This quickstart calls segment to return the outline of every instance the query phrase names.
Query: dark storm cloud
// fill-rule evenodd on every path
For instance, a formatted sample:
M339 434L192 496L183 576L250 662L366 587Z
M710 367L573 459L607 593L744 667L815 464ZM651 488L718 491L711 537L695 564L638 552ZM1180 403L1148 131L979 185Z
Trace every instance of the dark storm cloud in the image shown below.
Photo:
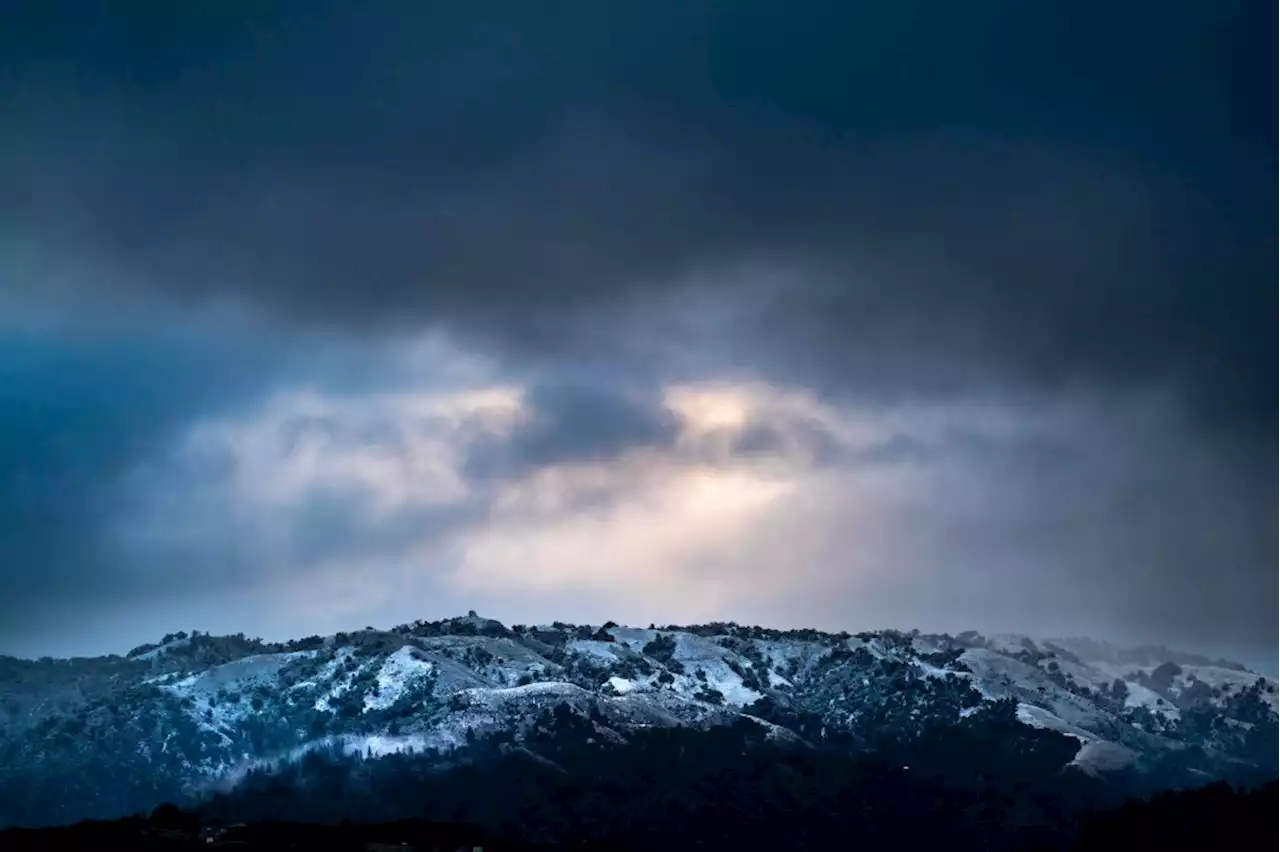
M187 331L186 335L155 333L143 340L112 334L71 337L39 331L6 331L0 338L0 626L0 642L36 625L71 602L75 607L138 594L139 588L126 588L127 572L102 564L112 523L119 518L118 485L136 463L164 450L180 428L203 413L230 410L260 390L269 360L249 346L204 339Z
M1271 7L1261 3L707 3L472 3L429 11L421 2L262 2L247 4L26 3L0 27L0 296L89 311L157 298L181 305L239 302L285 326L381 339L389 332L439 325L536 376L613 358L620 384L680 372L752 371L864 403L982 393L1033 407L1057 391L1084 392L1104 414L1113 399L1150 386L1170 390L1191 426L1168 453L1212 459L1171 479L1144 466L1113 511L1146 513L1122 544L1164 576L1143 617L1155 622L1172 597L1185 601L1218 553L1261 582L1273 582L1272 467L1275 142ZM98 487L132 457L125 413L160 409L152 428L196 416L188 396L202 382L176 380L120 409L71 465L29 415L4 412L17 526L0 519L0 542L89 548L92 537L58 535L91 524ZM475 461L479 468L543 464L670 437L652 402L549 380L532 398L537 416L512 446ZM1206 526L1198 561L1171 552L1154 493L1175 493ZM315 551L338 546L342 500L314 507ZM1270 644L1275 615L1240 615L1239 634ZM747 451L797 440L766 424L740 439ZM886 461L932 457L908 435L879 449ZM1053 530L1052 506L1029 499L1025 529ZM1002 474L1035 482L1044 446ZM1078 535L1060 531L1036 541L1057 552ZM1120 459L1131 433L1096 440ZM67 369L98 377L110 365L77 361ZM820 456L831 449L817 430L804 445ZM1234 510L1205 502L1209 480ZM78 415L58 410L54 435ZM51 471L34 486L20 470ZM730 319L698 319L712 305Z
M619 9L575 2L539 12L503 2L432 13L413 3L281 3L239 12L200 6L126 14L89 5L31 4L8 32L3 54L6 184L20 240L88 254L127 273L111 277L182 299L245 298L290 319L351 327L444 322L525 353L610 343L596 331L630 303L695 273L744 262L803 265L827 286L800 286L747 328L755 352L829 385L952 388L994 381L1175 381L1207 415L1225 423L1269 424L1276 405L1269 364L1274 163L1269 57L1261 4L901 3L879 5L654 3Z
M663 407L656 394L614 389L578 380L544 381L531 387L525 398L527 417L517 426L513 435L472 443L464 469L471 477L484 478L500 475L508 478L521 472L563 463L600 461L614 458L632 448L649 446L669 449L678 435L679 424L674 414Z
M840 448L832 435L820 426L806 422L786 424L756 419L733 435L732 451L736 454L747 456L760 455L776 455L791 451L798 450L819 463L835 458L840 454Z

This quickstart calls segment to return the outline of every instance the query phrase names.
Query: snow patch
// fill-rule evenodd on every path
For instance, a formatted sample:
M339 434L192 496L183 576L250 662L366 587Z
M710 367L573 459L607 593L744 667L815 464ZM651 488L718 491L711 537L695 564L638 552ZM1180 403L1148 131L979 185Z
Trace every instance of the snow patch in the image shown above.
M1173 721L1180 717L1180 711L1156 692L1136 682L1128 682L1126 686L1128 691L1124 703L1125 707L1130 708L1144 707L1156 714Z
M1069 724L1057 716L1045 709L1034 705L1019 703L1017 709L1017 717L1022 723L1032 727L1055 731L1074 738L1083 743L1095 742L1096 737L1088 732Z
M624 645L630 649L641 653L644 646L655 639L661 631L650 629L615 627L608 631L617 643Z
M616 643L599 640L579 640L570 641L566 646L568 651L588 657L603 664L612 665L617 663L619 656L617 652Z
M474 698L500 700L516 699L539 696L552 696L573 697L590 696L591 694L575 684L564 682L546 681L511 687L478 687L461 690L460 693Z
M642 684L637 681L615 676L608 678L607 685L609 686L620 695L624 695L641 689L648 684Z
M437 667L432 663L421 658L416 648L406 645L386 657L376 677L377 689L364 697L364 711L390 708L410 689L435 673Z
M1084 743L1070 764L1089 774L1095 775L1101 772L1118 770L1133 763L1138 756L1131 749L1114 743L1101 740L1092 740Z

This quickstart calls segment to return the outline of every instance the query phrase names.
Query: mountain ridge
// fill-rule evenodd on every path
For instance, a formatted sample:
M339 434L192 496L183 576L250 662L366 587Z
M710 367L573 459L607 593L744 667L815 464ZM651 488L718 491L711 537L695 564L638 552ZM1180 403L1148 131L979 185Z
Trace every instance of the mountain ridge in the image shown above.
M804 629L784 631L726 623L643 628L563 623L509 626L471 613L463 617L270 643L243 637L179 632L119 656L28 661L0 657L0 791L79 783L85 794L58 819L111 815L152 806L157 799L231 789L247 774L329 748L369 757L408 753L445 761L483 740L503 737L516 748L543 715L562 708L592 722L601 741L622 741L638 730L674 727L707 728L748 719L778 742L838 741L851 750L873 750L924 736L930 728L960 725L1004 706L1021 725L1069 738L1079 744L1068 766L1093 776L1177 766L1182 776L1213 778L1244 767L1274 773L1277 718L1276 683L1238 664L1190 654L1159 660L1165 649L1123 649L1086 639L1035 640L1025 636L878 631L853 634ZM73 781L80 776L116 779L116 792ZM17 805L2 820L23 821Z

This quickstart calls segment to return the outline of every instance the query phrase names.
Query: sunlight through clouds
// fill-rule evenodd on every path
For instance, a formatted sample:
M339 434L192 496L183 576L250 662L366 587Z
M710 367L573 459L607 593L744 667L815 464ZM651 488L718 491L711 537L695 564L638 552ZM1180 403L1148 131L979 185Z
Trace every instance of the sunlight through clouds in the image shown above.
M455 578L459 587L496 589L543 588L560 585L669 596L703 592L722 593L717 587L724 579L698 572L699 562L746 557L740 550L750 526L796 491L797 482L765 479L746 472L674 468L644 478L618 470L620 498L597 511L568 512L533 524L509 508L520 505L518 499L496 513L491 523L467 538L464 560Z
M136 490L152 497L118 526L116 540L126 553L148 555L131 570L142 580L161 562L178 568L165 582L215 593L238 586L241 618L270 625L272 601L288 600L291 617L340 629L362 612L366 621L448 614L446 610L479 608L506 620L559 615L556 600L601 616L643 622L740 618L826 628L909 623L931 629L969 629L975 611L990 610L990 623L1013 631L1050 617L1064 601L1106 623L1123 602L1093 599L1052 542L1071 534L1101 572L1118 558L1152 561L1126 549L1127 529L1079 481L1115 493L1130 476L1148 477L1145 457L1117 459L1081 448L1099 443L1097 413L1067 398L1034 408L975 398L858 406L773 382L706 379L665 384L651 395L614 391L603 381L565 388L446 369L449 379L434 385L425 369L374 393L309 389L276 394L240 414L199 421L180 442L171 465L140 474ZM1146 436L1157 458L1169 400L1157 394L1108 410L1111 427ZM1050 519L1025 510L1047 502L1057 508Z
M710 617L753 611L757 620L842 628L893 613L892 625L1024 630L1059 616L1065 630L1259 654L1275 637L1273 444L1274 144L1264 4L1177 4L1157 16L1133 4L1020 4L1016 15L942 2L923 30L915 3L820 3L808 15L776 2L721 15L720 4L573 3L555 15L529 15L527 4L269 3L211 16L203 4L130 4L69 41L63 27L87 19L33 2L0 28L0 79L23 82L0 102L0 653L61 643L64 622L118 624L117 646L149 640L181 600L237 633L247 607L200 603L232 592L284 633L316 629L287 599L306 594L313 614L367 599L368 620L399 605L408 619L490 606L523 621L532 602L554 618L584 619L598 600L631 600L644 623L692 602ZM657 575L681 580L662 600L639 593ZM914 33L912 51L885 50L885 34Z

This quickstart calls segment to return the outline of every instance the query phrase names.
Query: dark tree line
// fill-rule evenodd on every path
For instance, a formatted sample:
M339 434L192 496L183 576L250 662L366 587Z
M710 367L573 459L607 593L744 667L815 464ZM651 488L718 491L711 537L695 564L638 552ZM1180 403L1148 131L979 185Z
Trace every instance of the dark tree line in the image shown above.
M1011 713L995 712L951 731L940 729L926 737L855 757L842 743L781 745L770 738L770 728L748 720L708 730L644 729L620 744L604 744L595 718L574 714L564 705L544 714L528 737L517 744L509 735L477 742L451 762L397 754L373 761L322 750L280 770L253 772L235 792L202 803L203 816L225 820L382 821L410 818L468 823L513 839L564 848L590 843L617 849L711 848L797 850L884 843L906 848L1010 850L1065 848L1082 815L1109 803L1111 793L1082 774L1061 771L1077 746L1063 736L1022 726Z
M32 834L0 834L0 848L153 848L151 843L195 836L201 826L250 823L241 833L250 848L290 848L290 844L371 839L384 829L316 829L346 820L359 825L406 820L465 826L475 837L504 838L522 848L803 850L863 847L874 848L1069 852L1101 848L1234 848L1245 836L1275 837L1276 792L1275 780L1257 792L1220 785L1121 804L1128 789L1062 768L1078 747L1066 737L1020 724L1013 704L1005 701L950 726L926 726L919 736L881 741L873 751L854 751L839 737L814 736L806 743L775 738L770 727L747 719L707 730L684 728L641 729L622 742L610 738L600 712L574 713L566 704L544 712L519 741L510 731L474 741L454 755L399 754L376 759L343 753L339 747L314 751L293 764L251 772L234 792L161 810L151 818ZM774 706L767 711L791 730L821 730L820 718ZM92 840L76 847L76 836Z

